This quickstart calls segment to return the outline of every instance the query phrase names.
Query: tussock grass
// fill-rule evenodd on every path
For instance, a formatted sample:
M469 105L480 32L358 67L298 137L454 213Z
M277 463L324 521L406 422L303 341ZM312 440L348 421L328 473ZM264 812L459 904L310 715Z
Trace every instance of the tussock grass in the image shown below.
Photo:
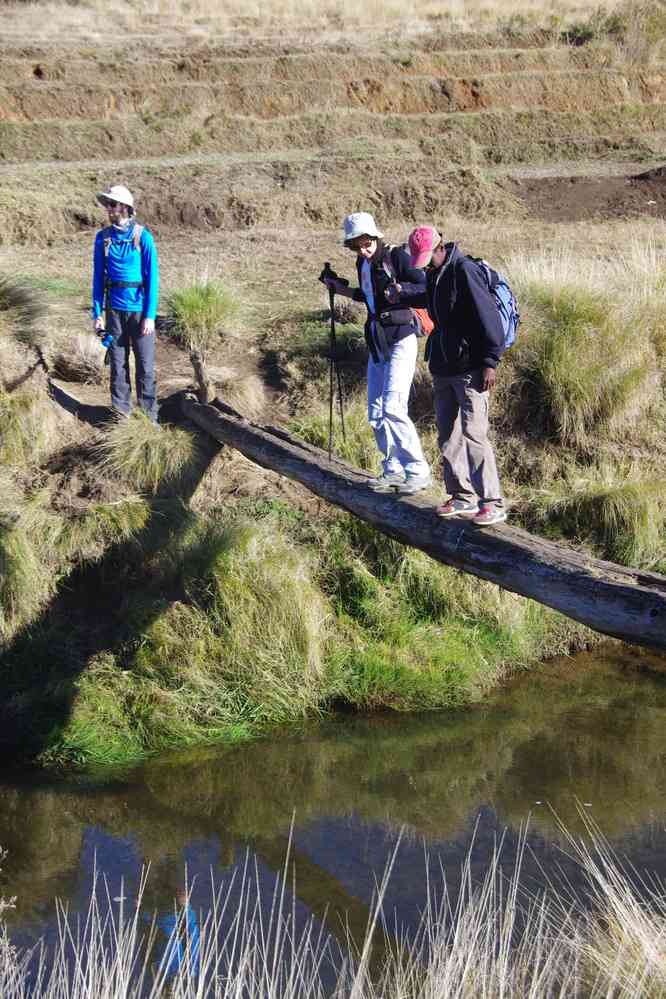
M140 497L130 496L111 503L93 503L84 513L64 519L58 529L57 546L58 556L68 562L87 563L99 560L110 545L133 537L146 527L150 514L150 509L146 501Z
M484 691L497 684L508 668L588 642L591 634L543 607L433 561L423 553L404 546L351 517L343 517L317 536L320 559L320 584L336 609L339 629L333 644L331 662L343 695L350 703L362 706L414 710L454 705L478 699Z
M572 897L569 885L550 882L540 889L522 873L527 841L525 829L521 830L516 859L508 867L500 840L480 876L471 847L461 866L458 892L451 891L444 877L425 866L426 902L418 928L408 934L385 903L398 854L399 839L377 886L365 935L360 941L334 927L339 943L312 919L301 920L291 903L291 862L288 855L269 896L250 857L227 884L211 884L211 908L197 913L200 935L198 977L185 959L170 984L166 979L169 949L181 935L187 955L191 946L182 910L175 908L177 918L171 941L158 938L156 922L144 919L148 873L143 873L137 890L118 907L98 873L87 911L78 923L64 905L58 904L59 933L54 945L38 948L32 963L30 951L10 948L6 935L0 968L0 985L4 999L24 997L29 977L34 999L81 999L90 995L159 998L168 989L181 999L209 996L216 999L248 994L280 999L321 999L332 992L340 999L375 999L380 996L464 998L495 995L515 999L574 996L584 999L656 999L666 994L662 939L666 910L663 886L623 865L596 827L588 821L586 836L579 837L560 829L565 848L585 889Z
M367 403L361 393L357 392L344 400L344 416L346 440L343 439L336 385L336 397L334 405L333 430L333 443L335 454L344 460L364 470L376 473L380 457L376 445L367 417ZM329 415L328 402L321 399L309 412L294 418L290 424L290 429L297 435L311 444L323 449L328 449L329 425Z
M0 338L7 336L24 346L36 346L43 340L46 309L43 297L32 287L23 281L0 274Z
M131 485L134 489L155 493L163 482L172 482L198 463L199 452L195 436L180 428L158 427L141 411L137 410L127 419L119 419L105 435L96 448L100 467L106 472L117 477Z
M516 354L516 362L522 377L521 396L528 401L528 417L534 426L539 419L544 431L556 435L562 443L580 448L589 445L591 437L631 416L636 417L656 398L655 385L650 383L654 367L654 355L650 356L650 344L638 338L629 339L623 322L613 315L613 302L609 297L565 286L557 289L533 289L527 293L527 303L539 314L528 341L520 346Z
M9 528L0 528L0 638L7 638L18 625L35 613L50 590L52 581L51 574L44 571L38 551L25 530L20 525Z
M69 573L74 566L99 560L110 545L133 537L147 525L150 510L145 501L137 497L130 497L120 502L92 504L83 514L63 516L49 508L47 490L38 491L26 497L6 472L0 472L0 638L9 639L19 627L31 621L56 590L58 581Z
M52 369L55 376L71 382L89 384L100 384L104 379L104 350L98 338L92 334L79 334L76 339L75 346L67 344L67 352L60 352L53 358Z
M127 612L132 632L141 636L133 651L125 658L106 651L96 656L82 676L73 713L51 755L74 762L110 763L135 759L172 746L247 738L275 725L293 722L319 712L328 692L324 659L332 615L326 599L312 579L311 555L290 545L271 523L225 529L202 521L194 521L181 544L179 570L184 599L167 601L159 592L136 593ZM175 548L165 556L171 562Z
M653 568L666 566L666 479L651 476L639 468L625 467L606 463L589 469L572 467L567 476L531 497L529 518L537 527L557 526L565 536L595 543L607 558L628 565Z
M54 442L57 435L57 416L53 405L45 395L23 389L18 389L11 393L3 391L0 387L0 460L10 465L25 467L34 466Z
M23 499L23 495L9 468L0 466L0 529L9 527L19 519Z
M238 314L239 306L237 299L220 281L211 279L194 283L172 294L167 301L168 316L173 323L173 333L176 339L191 351L196 351L204 356L221 343L225 332Z
M213 388L207 368L208 355L215 347L220 345L231 321L238 312L238 301L218 280L203 280L172 294L167 303L167 308L176 338L190 350L190 357L198 387L198 398L200 403L209 403L213 394Z
M656 404L661 395L657 375L657 348L651 336L640 333L646 311L656 329L661 311L659 287L647 297L646 274L654 249L639 253L631 246L621 261L586 260L564 252L513 256L508 263L526 317L517 343L508 356L509 385L503 398L515 426L525 426L532 436L550 436L563 445L580 449L590 448L613 431L623 431L628 421L636 421Z

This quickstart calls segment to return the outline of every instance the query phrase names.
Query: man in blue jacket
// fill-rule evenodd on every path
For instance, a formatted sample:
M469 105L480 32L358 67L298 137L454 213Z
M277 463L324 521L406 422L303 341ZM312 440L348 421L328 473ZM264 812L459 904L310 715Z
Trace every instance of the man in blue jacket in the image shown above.
M106 209L109 224L98 232L95 240L92 294L92 312L95 331L99 333L105 329L113 336L108 355L111 372L111 399L114 412L127 417L131 410L131 388L129 362L130 348L134 353L136 372L136 392L139 405L153 422L157 422L157 407L155 369L155 320L159 289L159 268L156 248L151 233L136 221L134 213L134 200L130 191L122 185L115 185L97 195L98 202Z

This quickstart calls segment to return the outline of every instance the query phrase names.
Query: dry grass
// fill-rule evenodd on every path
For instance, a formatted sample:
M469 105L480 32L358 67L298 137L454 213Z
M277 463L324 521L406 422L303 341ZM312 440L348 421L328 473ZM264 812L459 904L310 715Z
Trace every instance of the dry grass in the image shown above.
M370 0L363 5L333 0L274 0L267 4L231 0L222 7L213 0L140 0L136 3L120 0L107 4L95 0L84 7L55 2L43 4L9 3L3 8L3 28L7 41L28 36L34 42L40 39L99 40L109 30L130 34L143 34L149 22L153 31L174 32L196 38L212 32L222 35L241 36L249 32L270 31L283 35L287 32L298 35L311 46L316 38L324 44L343 32L349 41L365 42L368 36L387 35L399 28L415 35L433 26L451 31L491 30L508 25L519 29L528 26L559 26L564 21L588 17L598 6L595 0L513 0L509 3L479 0L415 0L408 13L398 0ZM351 30L365 28L366 38Z
M98 337L91 334L83 334L79 333L73 346L70 341L66 347L55 355L52 362L52 374L69 382L88 384L101 384L104 379L104 350Z
M158 427L142 412L137 410L127 419L120 418L103 437L96 449L100 466L105 471L127 483L134 490L156 492L162 483L176 479L197 463L199 456L196 440L192 434L180 428Z
M142 910L148 876L142 875L136 896L115 900L99 875L85 917L78 925L62 903L58 905L59 934L54 946L38 950L30 994L36 999L82 999L91 995L117 999L157 999L167 991L177 999L226 999L243 994L270 999L320 999L329 994L323 975L337 979L333 993L340 999L374 999L397 996L407 999L499 997L506 999L662 999L666 993L663 938L666 924L666 902L663 886L626 868L599 832L589 821L587 837L581 839L561 830L566 851L577 866L587 891L572 897L568 884L528 887L521 872L527 835L522 832L513 869L503 867L502 843L496 846L480 879L470 851L461 868L457 898L449 893L445 879L425 869L426 904L418 930L407 936L393 914L385 910L385 898L395 864L399 864L399 840L378 884L364 941L354 942L349 930L341 948L313 919L300 919L290 901L292 864L288 855L269 898L250 857L227 884L213 885L210 910L193 914L201 936L197 944L186 929L185 913L174 904L175 926L169 941L158 933L156 917L146 923ZM6 938L0 968L3 999L23 997L30 968L28 952L12 950ZM174 939L181 936L185 955L171 982L166 970ZM192 972L196 946L198 974Z

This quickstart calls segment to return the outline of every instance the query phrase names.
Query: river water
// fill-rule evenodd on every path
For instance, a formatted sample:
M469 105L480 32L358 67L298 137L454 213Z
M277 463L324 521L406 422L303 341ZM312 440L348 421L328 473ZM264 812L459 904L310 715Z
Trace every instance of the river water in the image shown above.
M56 938L55 897L66 900L74 913L85 910L92 889L95 864L107 876L111 897L135 895L143 866L151 864L144 905L153 911L168 910L187 870L194 908L209 907L212 891L250 856L255 858L260 879L270 893L285 856L293 823L292 859L295 863L295 912L335 928L345 919L355 937L363 935L376 884L403 830L385 905L407 929L416 925L425 900L425 863L441 865L454 892L464 857L471 851L473 872L483 872L498 838L504 835L503 857L510 865L527 822L525 876L538 881L559 869L572 878L556 816L573 831L581 826L580 812L593 819L617 851L638 866L666 877L666 684L665 662L637 651L610 645L600 652L554 661L516 678L481 704L465 710L417 716L344 716L298 733L239 747L190 752L152 761L122 773L90 774L61 782L33 775L5 776L0 784L0 843L7 851L0 893L18 896L8 921L12 938L21 945Z

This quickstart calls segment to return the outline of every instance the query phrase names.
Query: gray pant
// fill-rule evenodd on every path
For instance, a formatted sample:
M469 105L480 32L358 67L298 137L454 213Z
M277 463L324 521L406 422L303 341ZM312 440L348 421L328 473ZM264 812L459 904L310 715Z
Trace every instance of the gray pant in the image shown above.
M451 376L434 376L434 398L439 447L441 452L444 483L447 491L453 498L474 502L478 499L485 503L503 503L493 448L488 439L488 424L489 392L481 391L482 377L480 369L463 375Z
M151 420L157 421L156 383L154 366L155 348L155 332L145 336L140 333L141 313L109 309L106 314L106 326L108 331L113 334L114 339L109 351L109 356L111 375L111 399L114 410L128 416L131 410L131 388L129 358L131 349L134 353L136 374L136 392L138 403Z

